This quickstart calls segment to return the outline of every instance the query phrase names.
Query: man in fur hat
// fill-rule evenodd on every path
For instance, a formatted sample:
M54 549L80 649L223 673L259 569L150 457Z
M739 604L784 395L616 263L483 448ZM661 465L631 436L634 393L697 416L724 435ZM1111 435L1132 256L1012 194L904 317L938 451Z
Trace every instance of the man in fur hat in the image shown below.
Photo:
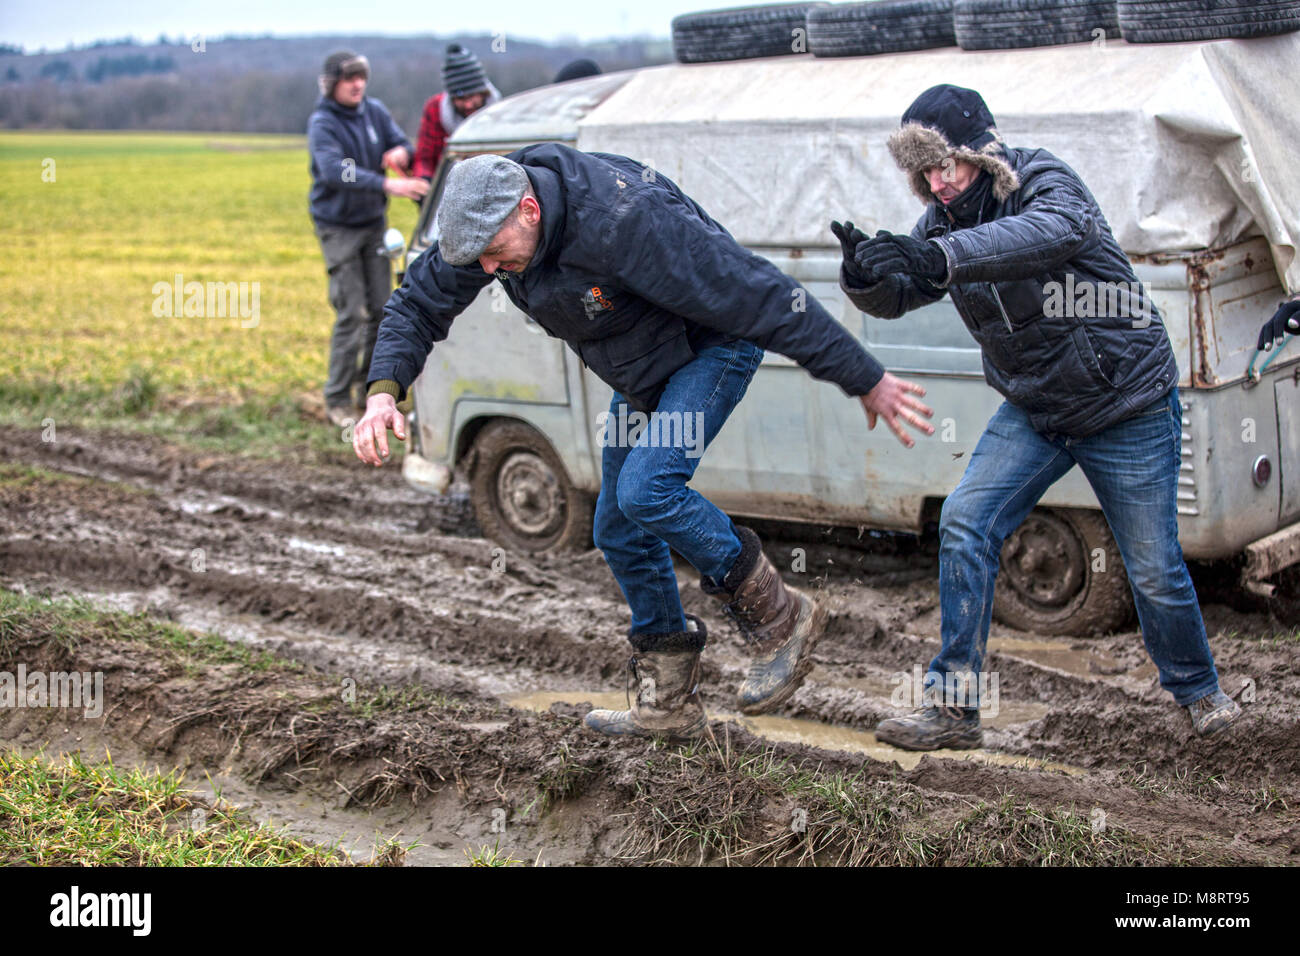
M1124 559L1147 651L1157 666L1162 686L1189 712L1195 733L1208 736L1230 725L1241 711L1221 690L1195 591L1177 539L1176 504L1181 422L1177 364L1160 316L1142 288L1092 195L1073 170L1045 150L1006 146L983 99L973 90L943 84L924 91L908 109L888 147L926 209L910 234L867 237L849 223L831 225L844 250L840 285L860 310L889 320L948 295L982 350L985 379L1005 397L976 446L962 480L942 508L940 564L941 650L929 666L922 705L911 715L882 721L876 737L904 749L973 748L981 743L977 674L983 666L1001 547L1052 484L1078 464L1093 488ZM1058 294L1061 288L1081 289L1090 284L1119 292L1093 298L1100 308L1075 309Z
M414 167L414 175L428 180L435 174L447 140L465 119L481 109L498 101L502 96L488 79L481 62L473 53L458 44L452 44L447 47L442 73L444 91L430 98L425 104L418 133Z

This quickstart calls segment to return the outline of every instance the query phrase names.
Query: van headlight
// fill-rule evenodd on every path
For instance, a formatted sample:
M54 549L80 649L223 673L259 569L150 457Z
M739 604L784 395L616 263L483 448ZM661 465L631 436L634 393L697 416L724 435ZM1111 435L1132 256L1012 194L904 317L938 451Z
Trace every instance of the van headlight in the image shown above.
M1271 475L1272 466L1270 461L1266 455L1261 455L1254 462L1252 468L1252 478L1256 486L1262 488L1267 484Z

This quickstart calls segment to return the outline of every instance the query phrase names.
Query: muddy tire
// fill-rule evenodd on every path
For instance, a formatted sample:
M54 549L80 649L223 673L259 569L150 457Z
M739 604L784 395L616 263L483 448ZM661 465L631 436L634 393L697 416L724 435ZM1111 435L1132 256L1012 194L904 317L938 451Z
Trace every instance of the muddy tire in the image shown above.
M1133 43L1177 42L1267 36L1300 30L1300 0L1142 0L1118 0L1118 17L1124 40Z
M1036 509L1004 543L992 615L1001 623L1019 629L1047 635L1099 636L1126 626L1135 614L1132 595L1120 552L1101 512L1072 509Z
M557 454L546 439L532 427L519 422L502 421L489 424L475 437L470 482L470 497L476 518L485 536L509 549L531 554L591 549L594 503L592 497L574 486Z
M954 7L954 29L958 45L967 50L1006 49L1089 42L1095 40L1095 30L1103 30L1108 38L1119 38L1120 32L1114 0L957 0Z
M874 55L955 45L956 41L953 28L953 0L873 0L873 2L840 4L810 10L807 17L809 50L816 57Z
M762 5L684 14L674 18L670 27L675 58L682 63L709 62L788 55L800 52L797 40L801 36L806 42L807 14L811 8L827 5L823 3L795 3Z

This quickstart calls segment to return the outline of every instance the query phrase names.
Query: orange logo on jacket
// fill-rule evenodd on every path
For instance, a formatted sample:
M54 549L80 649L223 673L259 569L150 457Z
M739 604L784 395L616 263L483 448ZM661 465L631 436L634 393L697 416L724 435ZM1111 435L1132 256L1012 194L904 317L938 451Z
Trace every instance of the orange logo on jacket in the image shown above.
M613 302L603 294L601 288L596 286L584 293L582 300L584 309L588 319L594 320L602 310L613 310Z

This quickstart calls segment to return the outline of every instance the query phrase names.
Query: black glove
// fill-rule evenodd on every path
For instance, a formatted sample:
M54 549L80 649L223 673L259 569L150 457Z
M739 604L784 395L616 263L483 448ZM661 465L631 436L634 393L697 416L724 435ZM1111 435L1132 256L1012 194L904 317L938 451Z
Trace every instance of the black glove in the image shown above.
M943 251L934 244L924 240L918 240L906 235L891 234L881 231L876 237L860 245L856 251L855 258L859 269L873 284L892 274L903 274L924 278L937 285L947 277L947 261Z
M1283 339L1286 333L1295 334L1300 334L1300 300L1283 302L1272 317L1262 326L1257 343L1257 349L1263 351L1270 350L1274 343Z
M849 220L843 224L832 220L830 227L832 232L841 244L845 277L853 286L864 286L870 284L858 268L854 258L856 249L859 244L867 240L867 236Z

